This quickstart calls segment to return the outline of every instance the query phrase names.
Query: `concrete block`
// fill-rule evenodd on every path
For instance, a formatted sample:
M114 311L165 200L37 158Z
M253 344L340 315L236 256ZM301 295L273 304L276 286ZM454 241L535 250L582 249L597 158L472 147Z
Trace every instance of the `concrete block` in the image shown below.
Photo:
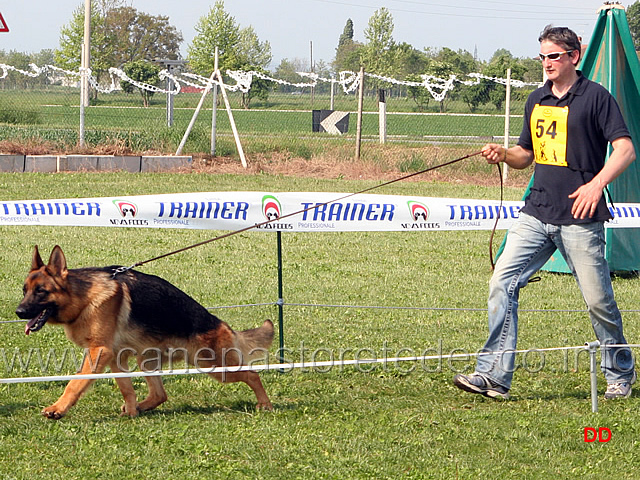
M161 172L179 168L190 167L192 160L192 156L141 156L141 172Z
M58 171L59 157L54 155L32 155L34 156L27 155L25 158L24 172L55 173Z
M60 156L59 171L98 171L98 157L89 155L69 155L65 156Z
M136 173L141 171L141 156L99 156L97 166L98 171L122 171Z
M0 172L24 172L25 162L25 155L18 155L0 154Z

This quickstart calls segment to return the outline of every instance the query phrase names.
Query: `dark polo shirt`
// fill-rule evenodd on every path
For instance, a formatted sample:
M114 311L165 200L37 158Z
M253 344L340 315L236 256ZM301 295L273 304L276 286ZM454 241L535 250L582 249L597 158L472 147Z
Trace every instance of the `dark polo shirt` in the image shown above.
M532 114L536 105L559 107L568 107L568 115L566 119L566 166L553 165L540 163L541 159L535 158L534 180L522 211L546 223L562 225L608 220L612 218L603 195L592 218L574 219L571 210L574 200L567 197L577 189L590 181L604 167L608 143L625 136L630 136L618 105L612 95L602 86L589 80L578 71L578 79L566 95L559 99L552 93L550 81L530 94L525 105L524 123L518 144L525 149L534 151L534 134L538 137L537 141L545 141L545 136L551 141L555 131L550 127L536 129L543 121L534 122L532 134Z

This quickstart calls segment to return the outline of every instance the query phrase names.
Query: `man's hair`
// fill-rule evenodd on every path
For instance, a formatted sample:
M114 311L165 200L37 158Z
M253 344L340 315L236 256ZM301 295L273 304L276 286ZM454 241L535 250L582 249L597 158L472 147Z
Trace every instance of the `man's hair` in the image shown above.
M548 41L563 46L567 51L572 50L576 50L578 53L578 59L580 59L581 53L581 42L576 33L567 27L555 27L551 24L546 26L540 35L538 40L539 42Z

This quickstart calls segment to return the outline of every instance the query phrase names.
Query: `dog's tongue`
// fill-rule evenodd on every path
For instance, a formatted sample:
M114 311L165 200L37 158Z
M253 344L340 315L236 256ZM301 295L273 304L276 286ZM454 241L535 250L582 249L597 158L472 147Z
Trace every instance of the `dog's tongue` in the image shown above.
M47 310L44 310L44 311L34 318L28 321L28 322L25 327L25 334L28 335L33 331L36 331L38 330L43 326L38 324L41 322L43 318L47 315Z

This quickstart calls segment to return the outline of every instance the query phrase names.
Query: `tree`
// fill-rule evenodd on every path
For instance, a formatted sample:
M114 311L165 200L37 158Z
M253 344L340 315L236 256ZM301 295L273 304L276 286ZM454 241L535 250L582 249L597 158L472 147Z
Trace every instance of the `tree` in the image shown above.
M237 70L240 66L237 47L240 41L240 35L239 28L234 18L224 10L224 0L217 0L206 16L200 18L195 27L197 33L188 49L188 60L191 69L198 74L208 76L214 71L215 49L218 48L219 67L221 71L229 70Z
M407 86L407 92L408 96L413 99L416 104L419 111L424 111L427 107L432 97L429 91L425 87L421 86ZM421 83L423 80L421 76L416 74L409 74L406 79L412 82Z
M264 69L272 60L270 42L260 42L252 26L241 29L233 17L224 10L224 0L217 0L207 16L201 17L195 28L198 33L188 49L188 58L190 67L197 73L204 76L208 76L213 72L215 60L215 50L218 46L219 68L221 72L228 70L256 71L266 73ZM261 98L266 100L270 90L263 79L254 75L250 92L242 95L241 104L244 108L248 108L252 98Z
M640 1L636 1L627 8L626 13L627 18L631 35L634 43L635 50L640 52Z
M179 58L179 46L182 41L182 36L168 21L168 16L152 16L130 7L122 7L123 0L97 0L92 4L91 21L91 65L92 73L99 82L103 81L110 67L117 67L135 61L142 60L151 61L158 57L175 59ZM70 23L62 27L60 45L54 52L56 62L60 67L70 70L78 70L81 64L80 54L84 38L84 5L74 11ZM94 99L97 92L93 91Z
M291 60L284 58L276 68L274 73L277 78L292 84L302 82L303 78L296 72L308 71L308 62L309 61L297 58ZM280 92L289 93L297 89L290 85L279 85Z
M408 75L413 75L423 73L430 60L425 53L414 48L410 44L404 43L394 45L390 52L390 57L392 64L393 76L400 79L407 78Z
M394 27L393 19L391 14L387 8L383 7L374 12L373 16L369 20L368 25L364 32L365 39L368 41L363 51L363 56L362 60L368 72L387 76L391 75L391 51L395 43L392 36Z
M267 101L269 93L272 89L272 85L271 81L258 77L254 75L248 92L242 92L241 99L241 106L246 109L249 109L250 103L252 99L257 98L264 101ZM265 75L269 75L267 71L263 69L254 67L250 69L243 69L246 71L256 71Z
M542 62L540 62L538 58L521 58L519 62L525 70L522 77L522 80L529 83L537 82L541 82L543 79L543 73Z
M461 80L467 78L467 74L478 71L479 64L471 53L465 50L460 49L455 51L447 47L445 47L434 53L432 58L436 63L430 68L438 72L443 75L433 75L446 80L450 75L455 75ZM460 99L466 103L472 112L476 110L478 106L488 101L487 82L481 82L477 85L456 85L456 88L448 94L449 99L454 100ZM444 100L440 103L442 112L445 106Z
M346 67L347 59L356 46L356 44L353 39L354 34L353 25L353 21L349 18L346 23L342 33L339 38L335 57L333 63L335 70L340 71L350 69L351 65Z
M511 78L521 80L526 72L526 68L515 58L509 52L499 55L495 54L485 69L482 73L486 76L500 78L506 78L507 70L511 68ZM496 109L501 110L503 106L506 96L506 86L493 83L492 87L489 92L490 101L495 105Z
M349 18L346 23L342 33L339 38L338 49L341 47L353 42L354 32L354 28L353 21Z
M490 100L490 93L494 85L493 82L481 78L477 84L469 85L464 85L460 87L459 98L463 100L469 107L471 112L475 112L478 107L486 103Z
M81 53L84 40L84 6L80 6L74 11L70 23L61 28L59 48L55 50L54 54L57 65L71 71L78 71L81 65ZM100 82L107 73L109 67L113 66L108 59L113 48L106 31L104 19L97 10L92 9L91 16L91 39L90 52L92 73ZM93 94L95 99L95 91Z
M338 72L341 71L358 71L361 65L361 60L365 46L358 42L353 41L344 44L336 50L336 56L333 63L334 70Z
M114 67L141 60L152 61L159 59L170 59L175 60L180 57L179 47L183 40L182 34L170 24L167 16L154 16L138 11L132 7L119 7L107 11L105 17L105 27L110 34L110 39L113 45L112 53L112 63Z
M125 74L135 81L151 85L156 85L160 80L158 75L160 71L160 66L143 60L139 60L128 63L122 67ZM144 88L140 88L135 86L129 82L125 81L121 81L121 88L127 93L132 93L135 89L139 90L143 100L144 107L148 107L150 103L150 100L154 93Z
M449 79L451 75L455 75L459 77L463 77L477 69L478 63L469 52L462 50L455 51L449 48L445 47L435 51L427 48L427 54L429 61L425 73L444 80ZM458 93L454 93L443 98L440 102L440 112L443 113L446 108L446 101L454 98Z
M238 53L237 57L241 65L255 67L265 69L271 63L272 59L271 47L269 41L261 42L259 39L252 26L250 26L239 30Z

